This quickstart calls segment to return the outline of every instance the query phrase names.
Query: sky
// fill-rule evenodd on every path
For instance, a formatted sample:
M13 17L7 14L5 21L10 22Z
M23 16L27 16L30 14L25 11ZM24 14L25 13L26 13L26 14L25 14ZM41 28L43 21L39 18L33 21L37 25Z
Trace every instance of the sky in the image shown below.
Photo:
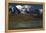
M19 5L23 5L21 6L26 5L28 5L32 7L32 9L43 9L43 5L37 4L20 4L10 3L10 5L14 6Z

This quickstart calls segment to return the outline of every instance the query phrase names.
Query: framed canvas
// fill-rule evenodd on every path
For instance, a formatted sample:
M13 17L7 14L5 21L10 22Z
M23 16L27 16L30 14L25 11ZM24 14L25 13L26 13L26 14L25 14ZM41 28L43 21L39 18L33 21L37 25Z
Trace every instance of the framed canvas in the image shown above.
M6 25L5 23L6 29L5 27L7 33L8 32L16 32L17 30L17 32L21 31L19 32L24 31L39 31L44 30L45 24L44 26L44 21L45 17L44 19L45 14L44 16L45 12L45 9L44 11L45 5L45 3L43 2L29 2L17 1L12 1L6 0L6 9L5 14L6 18L5 16L5 21Z

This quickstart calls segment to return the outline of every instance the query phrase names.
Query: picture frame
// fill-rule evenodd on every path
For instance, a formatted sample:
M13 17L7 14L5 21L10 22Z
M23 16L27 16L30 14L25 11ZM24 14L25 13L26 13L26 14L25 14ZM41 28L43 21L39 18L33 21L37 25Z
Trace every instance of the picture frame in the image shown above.
M17 32L28 31L43 31L45 28L45 3L43 2L28 2L24 1L26 2L22 1L15 1L11 2L8 0L6 0L5 5L5 31L6 33L9 32ZM8 9L8 3L12 3L23 4L42 4L43 6L43 26L42 24L43 27L42 28L32 29L18 29L12 30L8 30L8 18L9 14Z

